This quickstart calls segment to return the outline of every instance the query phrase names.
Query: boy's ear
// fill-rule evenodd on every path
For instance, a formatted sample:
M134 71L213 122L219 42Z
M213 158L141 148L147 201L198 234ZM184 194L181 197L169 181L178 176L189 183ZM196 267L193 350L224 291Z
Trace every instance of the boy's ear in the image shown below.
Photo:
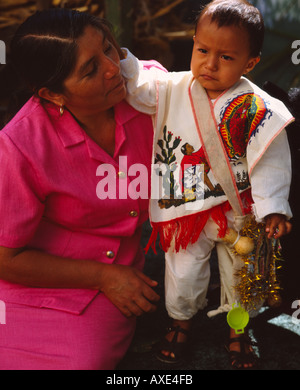
M260 60L260 56L256 57L254 57L249 60L244 72L244 74L246 74L253 70L254 68Z
M63 105L64 104L64 100L62 95L51 91L48 88L44 87L38 91L38 93L39 97L49 101L59 106Z

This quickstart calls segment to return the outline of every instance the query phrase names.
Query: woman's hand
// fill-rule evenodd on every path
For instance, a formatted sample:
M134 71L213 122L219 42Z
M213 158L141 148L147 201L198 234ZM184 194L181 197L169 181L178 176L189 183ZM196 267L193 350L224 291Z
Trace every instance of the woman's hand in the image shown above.
M265 217L266 227L266 231L268 234L268 238L272 238L272 237L276 239L281 237L282 236L287 234L291 232L292 227L291 223L287 221L285 216L281 214L277 214L273 213L275 214L269 214L269 215Z
M161 298L155 292L152 288L157 286L157 282L152 280L141 272L133 268L126 266L114 264L110 265L105 265L101 271L101 282L100 289L107 297L126 317L139 316L143 314L155 311L156 307L155 303Z
M139 316L144 313L155 311L156 307L155 303L160 299L153 289L158 283L152 280L141 272L128 266L113 264L106 264L95 261L70 259L55 256L36 250L30 250L23 248L15 249L0 247L0 279L6 280L10 282L32 287L49 288L71 288L101 290L126 317Z

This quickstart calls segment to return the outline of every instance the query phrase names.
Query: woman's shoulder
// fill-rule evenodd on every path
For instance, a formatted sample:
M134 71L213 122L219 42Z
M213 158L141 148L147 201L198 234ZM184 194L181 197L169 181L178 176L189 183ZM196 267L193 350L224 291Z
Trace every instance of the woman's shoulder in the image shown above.
M23 120L26 118L31 117L29 116L34 115L34 111L38 109L41 104L39 100L35 97L31 97L21 108L10 120L4 127L4 128L1 130L5 132L10 131L16 126L21 125Z
M4 127L0 132L0 137L8 137L16 144L25 147L28 143L32 147L35 141L39 142L41 141L40 136L45 135L46 130L53 127L48 112L46 108L39 99L35 97L31 97L15 115Z

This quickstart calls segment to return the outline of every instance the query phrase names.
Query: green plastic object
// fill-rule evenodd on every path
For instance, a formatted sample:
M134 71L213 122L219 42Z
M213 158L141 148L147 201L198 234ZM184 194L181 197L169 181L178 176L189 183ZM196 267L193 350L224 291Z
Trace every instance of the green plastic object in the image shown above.
M240 305L236 307L233 303L232 308L228 313L227 316L227 321L229 325L232 329L234 329L236 334L240 334L244 333L244 329L247 325L249 321L249 315L247 311L243 309Z

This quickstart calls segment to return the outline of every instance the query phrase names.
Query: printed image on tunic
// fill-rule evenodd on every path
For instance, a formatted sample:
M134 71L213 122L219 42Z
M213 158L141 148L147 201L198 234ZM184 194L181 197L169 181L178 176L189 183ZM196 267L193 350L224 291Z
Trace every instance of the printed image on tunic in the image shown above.
M167 130L166 125L163 130L163 139L159 139L157 143L161 151L155 155L155 165L156 175L161 176L161 184L163 191L163 195L158 201L159 208L169 208L172 206L176 207L188 202L192 202L204 199L203 182L203 170L204 163L203 161L204 155L199 158L198 154L195 155L193 146L186 143L181 147L181 152L178 150L179 155L184 154L183 158L178 161L174 152L182 142L181 137L174 137L173 133Z
M209 164L208 164L202 147L196 151L193 145L183 141L179 136L174 138L174 134L166 129L168 128L165 126L163 132L163 138L158 140L159 152L156 152L155 159L155 170L156 176L160 176L161 180L160 185L162 191L160 193L160 199L158 199L158 204L161 209L165 208L176 207L189 202L201 201L205 198L223 196L225 192L217 182L213 184L209 176L211 172ZM175 150L176 150L178 159L176 157Z
M156 141L159 149L155 157L155 164L161 164L155 173L161 177L164 194L158 201L159 208L165 208L176 207L188 202L197 201L201 196L204 198L224 196L224 192L220 184L215 182L211 171L206 159L204 151L202 147L198 150L178 136L174 138L174 134L167 130L166 125L163 130L163 138ZM266 103L259 95L248 92L232 98L225 103L220 115L219 131L235 177L238 190L242 191L250 187L250 183L247 168L246 155L247 145L251 142L251 138L256 136L264 125L266 118L270 118L272 114L268 109ZM199 173L198 166L202 167L202 172ZM200 189L201 194L196 193ZM179 170L179 180L178 177L178 168Z
M224 192L219 184L215 185L212 182L209 177L210 167L206 159L204 151L202 147L197 151L195 151L194 147L188 143L186 143L181 147L181 151L184 155L181 161L180 181L182 185L182 192L186 199L193 198L197 198L197 190L204 188L197 184L197 180L199 180L199 176L197 173L197 167L202 166L203 168L203 179L201 176L201 179L204 183L205 198L212 196L224 195ZM200 196L203 196L202 192Z
M269 112L263 99L259 96L253 93L247 93L236 97L229 101L221 114L221 120L219 126L219 131L222 138L228 156L230 161L235 161L246 156L246 149L251 137L255 136L259 129L263 124Z

